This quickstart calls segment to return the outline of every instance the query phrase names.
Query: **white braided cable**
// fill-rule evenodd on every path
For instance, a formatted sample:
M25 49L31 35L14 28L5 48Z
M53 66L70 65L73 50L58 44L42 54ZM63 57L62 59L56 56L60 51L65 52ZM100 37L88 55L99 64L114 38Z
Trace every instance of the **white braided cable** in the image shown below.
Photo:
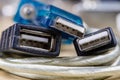
M86 56L76 57L72 57L66 58L68 57L60 58L45 58L41 57L25 58L13 58L9 57L5 58L0 58L0 68L16 75L17 75L28 78L34 79L51 80L94 80L98 79L105 80L106 79L110 80L114 80L119 77L120 73L120 57L119 57L120 55L119 50L120 52L119 45L117 45L115 49L106 53L96 56ZM108 66L103 66L105 65L112 62L113 62L112 64Z
M75 57L69 58L70 57L66 58L68 57L64 58L39 58L41 57L33 58L28 58L18 59L6 58L6 60L8 60L12 62L19 63L30 64L28 63L33 64L41 64L50 65L65 66L91 66L100 65L110 62L115 59L120 55L119 50L119 46L118 46L112 51L110 51L105 54L100 55L96 56L88 56L84 57L86 56L79 57Z

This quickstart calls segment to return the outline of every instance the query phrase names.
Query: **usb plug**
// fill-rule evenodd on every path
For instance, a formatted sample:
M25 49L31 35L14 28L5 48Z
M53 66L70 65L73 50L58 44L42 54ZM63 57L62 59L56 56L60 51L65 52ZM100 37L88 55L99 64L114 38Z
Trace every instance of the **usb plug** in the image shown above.
M40 2L36 0L21 0L20 4L18 8L18 10L14 18L14 21L25 24L32 24L42 26L44 27L56 29L62 32L62 37L65 39L69 39L73 40L70 38L78 37L82 38L84 35L85 31L85 27L83 26L83 22L81 18L75 15L54 6L45 4Z
M78 56L85 55L96 55L105 51L109 51L107 50L114 48L116 46L117 42L113 32L111 28L109 27L104 29L103 29L96 32L91 33L87 35L85 35L85 37L81 39L78 38L74 40L74 44L76 51L78 55Z

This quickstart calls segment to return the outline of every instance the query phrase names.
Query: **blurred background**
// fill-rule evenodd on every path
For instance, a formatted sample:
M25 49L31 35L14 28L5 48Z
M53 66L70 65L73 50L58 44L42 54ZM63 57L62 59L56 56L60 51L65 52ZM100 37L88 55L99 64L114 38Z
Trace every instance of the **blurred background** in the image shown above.
M70 12L79 16L83 18L82 19L90 26L88 27L99 28L112 27L112 28L117 36L119 37L120 35L119 33L120 29L120 0L38 0L49 4L50 4L54 5L60 8ZM12 19L13 19L14 14L16 13L17 7L19 3L19 0L0 0L0 35L1 33L1 32L7 28L15 23ZM74 51L74 47L71 43L71 45L63 45L62 47L61 56L76 56L75 49ZM0 79L1 80L6 80L4 79ZM12 80L14 79L9 79Z
M120 0L39 0L37 1L41 1L45 3L51 4L63 9L79 16L82 17L82 18L90 27L99 28L112 27L116 35L119 36L120 26L120 22L119 24L120 18L120 13L119 15L120 9ZM20 0L0 0L0 35L1 33L1 32L7 28L15 23L12 19L13 19L14 14L15 14ZM76 57L75 49L74 51L74 46L72 45L66 45L62 46L62 48L61 55L68 56L73 56L75 55ZM65 54L68 53L70 54Z

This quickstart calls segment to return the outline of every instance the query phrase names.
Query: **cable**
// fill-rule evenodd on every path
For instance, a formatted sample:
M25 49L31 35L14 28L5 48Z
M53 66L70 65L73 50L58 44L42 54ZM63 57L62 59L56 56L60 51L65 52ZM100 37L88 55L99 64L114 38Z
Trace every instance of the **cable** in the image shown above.
M115 59L119 56L119 46L117 46L113 51L109 52L108 52L105 54L100 55L96 56L89 56L83 57L85 56L81 57L76 57L66 58L68 57L64 58L60 57L62 58L43 58L39 57L35 58L26 58L18 59L6 58L6 60L17 63L24 64L41 64L50 65L65 66L92 66L104 64L110 62Z
M120 52L119 46L119 42L118 40L118 44L115 49L107 52L103 54L96 56L91 56L71 57L67 58L69 57L48 58L38 57L31 57L27 58L23 57L18 58L12 57L1 57L0 60L0 68L13 74L24 77L34 79L52 80L87 80L91 80L102 79L100 80L109 79L114 80L114 79L119 77L120 73L120 68L119 61L120 55L119 50ZM111 62L113 63L107 66L105 65Z

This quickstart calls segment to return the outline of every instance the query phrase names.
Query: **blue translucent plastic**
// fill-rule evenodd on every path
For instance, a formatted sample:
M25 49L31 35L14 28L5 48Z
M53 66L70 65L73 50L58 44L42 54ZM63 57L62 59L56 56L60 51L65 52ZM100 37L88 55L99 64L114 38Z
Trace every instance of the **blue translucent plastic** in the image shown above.
M32 24L36 25L32 20L28 20L21 17L20 12L21 7L25 4L31 4L35 7L36 11L35 21L36 21L38 25L49 28L52 28L49 26L53 25L53 23L57 17L60 17L69 21L70 22L75 23L75 24L83 27L83 22L81 18L75 15L65 11L61 9L51 5L47 5L36 0L21 0L20 4L18 8L18 10L14 18L14 21L24 24ZM73 42L71 41L74 37L70 35L63 32L62 33L62 37L65 39L71 39L71 40L67 42L65 40L65 43L69 43Z

